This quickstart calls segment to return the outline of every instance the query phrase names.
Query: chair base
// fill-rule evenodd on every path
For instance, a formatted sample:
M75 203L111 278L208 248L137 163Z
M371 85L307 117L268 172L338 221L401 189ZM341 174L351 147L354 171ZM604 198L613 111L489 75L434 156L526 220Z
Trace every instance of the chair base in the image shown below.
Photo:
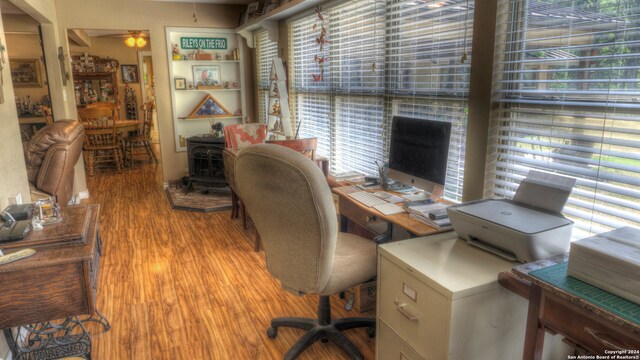
M290 349L284 356L284 360L292 360L297 358L303 351L314 343L319 340L323 342L331 341L342 348L352 359L363 359L362 355L356 347L341 331L360 327L367 327L367 334L371 337L375 337L375 319L358 317L346 318L331 320L330 315L330 307L329 296L320 296L318 308L318 319L292 317L276 318L271 321L271 326L267 331L267 335L271 338L276 338L278 327L288 327L302 329L307 331Z

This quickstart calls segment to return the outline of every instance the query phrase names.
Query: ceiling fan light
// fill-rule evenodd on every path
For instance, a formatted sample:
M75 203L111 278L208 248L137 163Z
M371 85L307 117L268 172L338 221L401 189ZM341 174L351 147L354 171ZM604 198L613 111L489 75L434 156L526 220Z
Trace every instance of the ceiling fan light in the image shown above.
M147 42L144 38L140 37L139 37L135 40L135 45L136 43L137 47L144 47L147 43Z
M132 36L131 36L125 40L125 44L129 47L135 47L136 45L136 39ZM146 41L145 42L146 44Z

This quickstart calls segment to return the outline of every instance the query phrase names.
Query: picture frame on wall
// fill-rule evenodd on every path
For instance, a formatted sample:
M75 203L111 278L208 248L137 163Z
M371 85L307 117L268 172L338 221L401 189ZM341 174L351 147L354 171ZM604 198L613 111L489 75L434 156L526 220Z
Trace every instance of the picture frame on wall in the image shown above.
M15 87L42 87L41 67L39 59L9 59L10 69L13 85Z
M192 69L193 71L193 81L196 86L221 86L221 80L220 65L194 65Z
M132 65L123 65L121 66L123 83L137 83L139 82L138 75L138 66L134 64Z
M186 90L187 88L186 78L181 78L176 77L174 80L175 90Z

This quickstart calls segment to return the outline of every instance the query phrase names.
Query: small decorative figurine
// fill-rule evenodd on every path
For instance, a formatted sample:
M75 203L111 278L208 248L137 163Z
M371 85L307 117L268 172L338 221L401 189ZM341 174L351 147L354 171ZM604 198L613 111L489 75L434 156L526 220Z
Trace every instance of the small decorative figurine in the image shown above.
M181 60L181 58L182 58L180 54L179 45L174 43L172 47L172 59L175 60Z
M273 113L274 114L280 114L281 108L281 104L280 106L279 100L276 100L272 107Z

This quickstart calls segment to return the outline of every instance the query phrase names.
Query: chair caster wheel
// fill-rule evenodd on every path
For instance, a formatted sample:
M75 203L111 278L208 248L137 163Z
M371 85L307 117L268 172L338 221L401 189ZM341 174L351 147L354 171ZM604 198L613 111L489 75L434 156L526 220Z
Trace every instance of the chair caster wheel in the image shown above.
M272 339L276 338L277 336L277 332L278 332L276 327L269 327L266 332L267 336Z
M374 338L376 335L376 331L375 327L367 327L366 330L366 334L367 334L369 338Z

